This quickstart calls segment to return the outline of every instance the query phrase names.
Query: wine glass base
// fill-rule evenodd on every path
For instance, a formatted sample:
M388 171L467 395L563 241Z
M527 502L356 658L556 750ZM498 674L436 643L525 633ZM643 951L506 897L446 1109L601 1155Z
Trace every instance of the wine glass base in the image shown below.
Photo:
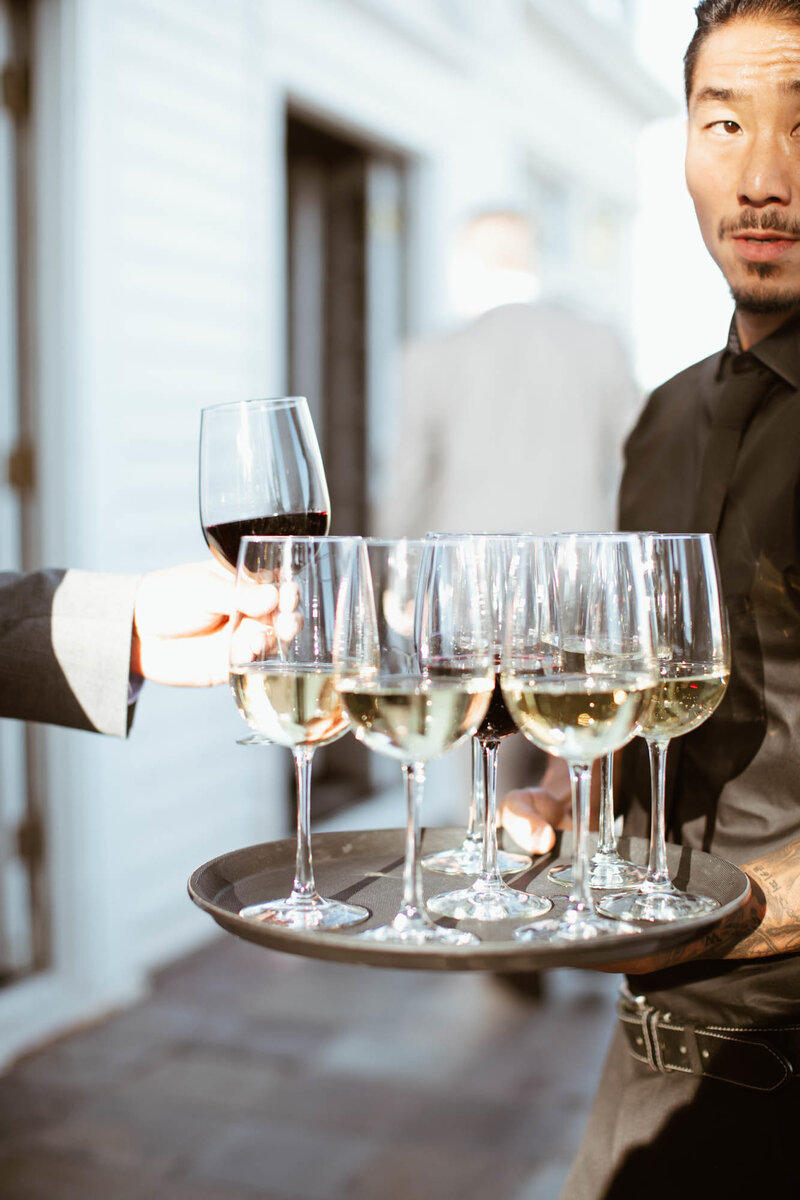
M389 925L363 931L356 935L359 939L382 944L417 946L434 945L463 946L468 947L480 944L480 938L470 932L437 926L421 908L411 907L400 911Z
M428 901L427 906L431 912L459 920L469 919L493 922L514 918L526 918L533 919L550 911L553 903L545 898L537 896L502 885L498 886L480 886L479 882L470 887L434 896Z
M497 869L501 875L509 875L518 873L532 866L533 860L529 855L514 853L498 850L497 855Z
M353 905L317 897L310 901L298 901L289 897L243 907L238 915L246 920L297 931L341 928L362 922L371 916L370 910L360 905Z
M274 743L267 738L257 733L253 733L236 739L236 744L244 746L255 745L273 745Z
M621 858L613 859L589 864L588 882L591 889L613 891L638 887L646 877L646 869ZM574 881L572 865L563 865L551 869L548 873L548 878L559 885L571 888Z
M523 926L513 931L513 940L525 944L569 944L612 937L640 932L635 926L618 920L610 920L593 913L586 913L575 919L569 919L566 915L559 918L550 918L530 926Z
M422 866L429 871L449 875L477 876L483 871L483 849L480 843L465 843L461 847L430 854L423 857ZM500 875L512 875L522 872L532 865L532 859L526 855L507 852L498 850L497 865Z
M719 907L718 902L708 897L674 890L627 892L605 896L597 903L598 911L614 919L624 921L667 922L707 915Z

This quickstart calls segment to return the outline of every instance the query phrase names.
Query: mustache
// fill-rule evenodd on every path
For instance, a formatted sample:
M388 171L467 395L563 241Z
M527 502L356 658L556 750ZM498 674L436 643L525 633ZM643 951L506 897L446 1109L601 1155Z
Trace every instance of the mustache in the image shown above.
M751 231L783 233L800 239L800 221L790 220L778 211L772 210L762 212L752 209L745 209L734 218L722 218L718 228L718 235L720 239L729 236L734 236Z

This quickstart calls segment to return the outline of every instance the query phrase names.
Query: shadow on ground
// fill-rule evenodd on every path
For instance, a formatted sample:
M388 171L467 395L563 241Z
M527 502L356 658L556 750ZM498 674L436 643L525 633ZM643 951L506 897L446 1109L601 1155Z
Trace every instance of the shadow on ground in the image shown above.
M149 1000L24 1058L0 1080L0 1196L5 1200L388 1200L556 1200L583 1129L613 1021L614 978L588 972L557 971L545 976L542 998L488 975L380 970L313 961L279 954L226 937L156 976Z

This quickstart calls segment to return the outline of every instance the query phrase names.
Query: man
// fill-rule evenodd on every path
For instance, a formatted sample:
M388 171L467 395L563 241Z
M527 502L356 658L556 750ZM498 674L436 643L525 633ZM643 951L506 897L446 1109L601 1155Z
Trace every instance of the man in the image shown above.
M152 572L139 577L72 571L41 571L28 574L0 573L0 716L56 724L120 736L127 735L133 713L133 702L142 678L177 686L210 686L227 680L227 624L233 596L233 576L217 564L196 563Z
M410 343L403 351L397 438L385 471L386 484L375 514L375 531L386 536L423 536L429 530L507 532L523 527L538 531L608 528L612 520L623 436L640 401L620 343L610 328L557 304L539 301L532 223L520 213L504 209L484 212L469 219L454 241L451 289L454 303L464 321L454 329ZM568 446L563 443L563 429L571 430Z
M725 701L704 726L672 744L671 839L745 865L759 903L738 934L719 929L679 955L626 965L630 999L621 999L621 1023L609 1055L587 1133L563 1195L570 1200L643 1196L742 1196L800 1184L800 1159L794 1135L800 1121L800 529L800 0L704 0L696 9L698 28L686 54L688 121L686 176L706 246L728 280L736 307L727 348L656 389L629 439L620 498L621 528L715 533L732 632L733 674ZM549 844L562 793L552 767L546 792L529 790L509 796L505 822L514 833ZM626 751L624 786L628 832L645 832L648 785Z

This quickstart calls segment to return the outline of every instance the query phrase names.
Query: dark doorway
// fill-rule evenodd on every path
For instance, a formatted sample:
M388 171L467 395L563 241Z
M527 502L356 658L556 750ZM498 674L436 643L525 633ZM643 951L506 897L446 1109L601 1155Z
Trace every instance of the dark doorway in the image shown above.
M331 533L344 535L369 533L374 450L379 438L389 394L382 391L405 330L405 207L406 163L396 153L370 143L295 109L288 110L286 126L287 195L288 391L308 397L322 451L331 498ZM314 812L317 817L368 795L373 764L364 748L348 737L317 753L314 770Z

